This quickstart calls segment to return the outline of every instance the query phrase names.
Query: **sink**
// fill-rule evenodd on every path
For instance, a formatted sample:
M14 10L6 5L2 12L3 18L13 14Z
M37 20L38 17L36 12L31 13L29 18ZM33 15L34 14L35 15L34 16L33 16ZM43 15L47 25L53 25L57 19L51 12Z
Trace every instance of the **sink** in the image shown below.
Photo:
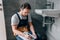
M56 9L35 9L35 13L39 15L46 16L55 17L59 17L60 15L60 10Z

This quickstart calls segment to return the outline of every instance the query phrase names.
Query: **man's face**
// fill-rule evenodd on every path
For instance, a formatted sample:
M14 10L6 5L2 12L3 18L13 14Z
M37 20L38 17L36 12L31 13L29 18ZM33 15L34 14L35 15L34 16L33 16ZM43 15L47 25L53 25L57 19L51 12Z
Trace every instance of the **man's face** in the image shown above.
M25 8L25 9L20 10L22 11L22 15L24 16L27 16L29 14L30 10L30 9Z

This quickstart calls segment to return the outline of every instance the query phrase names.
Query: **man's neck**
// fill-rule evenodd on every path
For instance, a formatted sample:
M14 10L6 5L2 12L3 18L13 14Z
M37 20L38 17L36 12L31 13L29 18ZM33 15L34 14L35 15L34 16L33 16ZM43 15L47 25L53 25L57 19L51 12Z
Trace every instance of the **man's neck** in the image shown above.
M20 15L22 15L22 12L19 12Z
M19 15L23 16L21 11L20 10Z

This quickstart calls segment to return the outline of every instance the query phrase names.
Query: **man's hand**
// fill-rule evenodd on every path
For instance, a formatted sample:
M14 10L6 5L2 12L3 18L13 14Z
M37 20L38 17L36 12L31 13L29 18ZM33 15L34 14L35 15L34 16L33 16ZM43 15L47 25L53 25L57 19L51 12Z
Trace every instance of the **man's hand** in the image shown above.
M30 34L29 32L30 37L34 39L37 39L37 35L35 34Z
M28 35L23 36L27 39L31 40L31 36L29 35Z
M37 35L35 34L33 34L34 39L37 39Z

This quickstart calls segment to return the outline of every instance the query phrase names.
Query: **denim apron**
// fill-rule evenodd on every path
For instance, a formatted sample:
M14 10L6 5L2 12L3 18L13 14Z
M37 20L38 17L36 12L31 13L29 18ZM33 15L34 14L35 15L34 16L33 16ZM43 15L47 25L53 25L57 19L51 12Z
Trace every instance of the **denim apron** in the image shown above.
M23 26L27 26L29 29L28 21L28 17L27 15L27 19L20 19L20 17L18 13L16 13L19 19L19 23L17 27L18 28ZM17 35L16 34L16 39L19 40L24 40L22 38ZM33 34L31 32L28 33Z

